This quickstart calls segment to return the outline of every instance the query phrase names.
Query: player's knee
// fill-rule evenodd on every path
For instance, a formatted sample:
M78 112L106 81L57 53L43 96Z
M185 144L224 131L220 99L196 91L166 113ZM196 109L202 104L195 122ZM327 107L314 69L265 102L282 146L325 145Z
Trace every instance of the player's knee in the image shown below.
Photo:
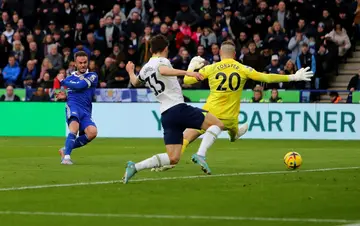
M219 120L217 120L219 121L214 124L217 126L222 130L224 130L225 127L223 123Z
M89 140L92 140L96 138L98 133L97 130L97 128L96 127L92 127L88 129L87 128L86 134Z
M169 157L171 166L172 165L173 165L177 164L180 160L180 156L176 155L172 155L170 156Z

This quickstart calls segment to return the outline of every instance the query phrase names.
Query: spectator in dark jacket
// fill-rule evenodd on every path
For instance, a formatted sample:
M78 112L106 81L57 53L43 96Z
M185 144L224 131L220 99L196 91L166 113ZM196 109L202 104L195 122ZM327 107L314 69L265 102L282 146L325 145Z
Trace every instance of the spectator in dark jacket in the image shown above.
M84 4L80 6L81 13L78 15L77 20L77 21L81 21L85 26L86 30L90 31L94 31L95 27L95 24L97 24L97 20L96 16L92 13L89 12L89 8L88 5Z
M227 27L229 32L229 34L234 41L238 36L239 38L240 33L243 29L242 25L238 18L233 16L232 13L231 7L226 7L225 10L225 15L223 19L222 19L220 23L222 28Z
M200 18L196 13L195 11L191 9L187 3L181 3L180 10L177 14L175 20L183 22L182 21L186 22L189 26L193 26L198 24L200 22Z
M6 87L6 93L4 94L0 97L0 101L20 101L20 97L18 95L14 94L14 87L10 85Z
M33 83L35 83L37 79L37 71L35 65L35 63L31 60L30 59L27 63L27 64L24 70L23 69L22 77L22 81L29 80L28 78L31 77L31 81L32 79Z
M7 40L5 36L5 35L2 34L0 38L0 53L1 51L0 58L0 68L2 68L7 64L9 55L12 50L12 46L11 45Z
M139 37L141 36L144 30L145 25L144 24L140 19L140 17L138 13L137 12L133 12L130 19L127 22L127 33L129 37L132 31L133 32Z
M285 33L286 32L288 36L292 27L292 15L290 11L286 9L286 5L284 1L280 1L278 4L278 10L273 13L272 19L279 22L281 27L285 29Z
M348 84L347 89L348 90L351 92L358 91L360 91L360 70L358 70L358 73L352 77Z
M296 64L298 69L303 68L310 67L311 71L315 74L316 74L316 60L314 55L310 53L308 44L307 43L303 43L301 49L301 54L297 57ZM311 88L311 86L308 82L304 84L305 83L301 82L297 85L299 85L298 89L302 89L307 88L307 89Z
M36 92L34 92L30 99L31 102L49 102L50 100L50 95L45 92L43 87L39 87Z
M272 55L271 59L271 63L265 68L265 72L271 74L284 74L284 70L283 65L280 65L279 62L279 56L277 55ZM282 87L282 83L278 84L276 83L272 83L274 84L267 84L267 88L270 89L276 88L280 88Z
M105 59L105 63L104 64L101 68L100 70L99 81L100 88L107 88L112 86L112 82L113 83L116 81L115 78L117 74L117 67L114 63L114 60L111 58L109 57Z
M286 45L289 40L281 26L279 22L274 22L274 23L271 30L272 32L267 35L265 39L266 42L269 43L271 49L276 53L281 49L286 46Z

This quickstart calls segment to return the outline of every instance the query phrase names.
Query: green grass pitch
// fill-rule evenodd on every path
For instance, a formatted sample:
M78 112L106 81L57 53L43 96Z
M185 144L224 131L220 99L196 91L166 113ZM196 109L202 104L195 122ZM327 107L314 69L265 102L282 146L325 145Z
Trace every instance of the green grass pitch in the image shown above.
M213 172L213 176L205 176L197 165L190 163L190 157L199 145L199 140L191 145L176 168L166 172L159 173L144 171L136 175L133 181L126 185L119 182L124 172L125 163L129 160L139 161L165 150L161 139L98 139L84 148L74 150L72 157L76 165L62 166L57 151L65 139L45 138L0 138L0 226L47 226L136 225L165 225L175 226L190 225L203 226L222 225L263 225L345 225L360 221L360 154L359 141L328 141L240 140L235 143L230 143L226 140L218 140L208 153L208 162ZM298 172L288 171L283 164L283 156L289 151L297 151L302 155L304 163ZM95 184L104 180L105 184ZM23 186L25 190L15 190ZM62 187L57 187L61 184L68 184Z

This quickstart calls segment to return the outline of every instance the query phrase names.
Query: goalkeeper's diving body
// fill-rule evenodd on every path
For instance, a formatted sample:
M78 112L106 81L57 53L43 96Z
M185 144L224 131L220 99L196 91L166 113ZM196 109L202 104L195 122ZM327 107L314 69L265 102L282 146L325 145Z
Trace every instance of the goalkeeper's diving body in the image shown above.
M295 74L290 75L268 74L258 72L252 68L244 65L234 60L236 53L234 42L228 41L222 42L220 53L221 61L217 63L203 67L205 60L199 57L195 57L189 66L188 71L193 71L197 69L204 79L209 79L210 94L203 108L205 110L211 113L223 122L224 126L224 130L228 131L230 137L230 141L234 142L247 132L248 126L246 123L238 128L238 117L240 110L240 104L242 91L247 80L250 79L257 81L269 83L274 83L296 81L310 81L313 74L308 68L298 70ZM192 129L185 129L182 151L183 153L188 145L204 133L204 131ZM194 84L200 81L193 77L185 76L184 81L185 84ZM154 171L163 171L175 167L170 165L152 169ZM205 157L207 152L200 153L198 151L197 155Z

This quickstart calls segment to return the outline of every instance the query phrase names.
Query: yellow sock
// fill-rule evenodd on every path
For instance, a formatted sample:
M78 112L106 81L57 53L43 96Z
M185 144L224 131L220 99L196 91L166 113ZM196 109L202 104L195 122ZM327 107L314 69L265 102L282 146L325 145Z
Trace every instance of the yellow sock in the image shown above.
M189 144L189 141L185 139L183 139L183 144L181 152L182 150L182 155L185 151L185 150Z

